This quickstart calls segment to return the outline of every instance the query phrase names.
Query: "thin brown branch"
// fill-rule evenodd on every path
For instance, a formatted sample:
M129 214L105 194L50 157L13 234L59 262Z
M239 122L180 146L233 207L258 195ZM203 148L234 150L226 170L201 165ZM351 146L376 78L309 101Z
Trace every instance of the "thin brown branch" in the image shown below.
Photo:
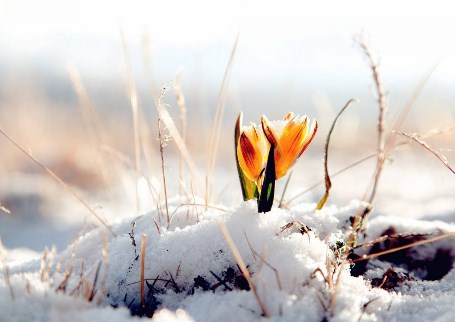
M92 302L96 294L97 290L97 284L100 270L102 263L102 261L99 261L96 269L94 278L91 289L90 293L87 299L90 302Z
M403 132L395 132L398 134L406 137L412 140L417 143L438 158L451 172L455 174L455 170L450 164L447 160L445 156L431 148L418 134L414 133L411 134Z
M419 241L406 245L376 253L368 255L366 255L351 261L353 262L357 262L372 259L370 258L375 258L383 255L396 252L405 249L417 246L422 245L440 240L451 237L455 237L455 232L451 232L436 237L424 240Z
M362 50L367 59L371 69L373 78L375 85L379 110L378 125L378 136L377 149L378 153L377 158L377 162L373 180L373 184L369 198L367 198L369 205L373 204L384 165L386 157L385 152L386 124L385 115L386 117L387 108L385 99L385 95L379 70L379 65L376 58L372 54L363 36L359 36L356 40L359 46Z
M406 117L413 106L418 97L440 63L440 59L434 66L431 67L421 79L414 90L412 94L406 103L403 109L397 118L392 127L392 132L397 131L400 129ZM385 149L388 150L394 147L395 140L396 136L390 134L387 140Z
M326 190L324 195L318 203L316 209L318 210L322 209L328 199L330 190L332 185L331 183L330 176L328 172L328 152L330 141L331 135L338 120L345 110L350 107L352 103L360 101L358 99L352 98L347 102L337 115L334 120L328 133L324 149L324 162L325 182Z
M45 172L56 181L68 192L80 203L103 225L109 230L114 237L116 237L116 235L106 222L95 212L93 208L91 208L85 200L77 194L75 190L73 189L67 184L58 176L55 173L45 166L32 155L28 152L13 139L0 128L0 133L11 143L23 153L37 165Z
M366 242L359 244L354 247L354 249L369 247L381 242L388 241L386 240L391 240L401 238L417 237L421 237L431 235L431 233L420 234L412 233L396 233L398 234L388 235L384 235L377 238L371 241Z
M373 153L360 159L357 161L345 167L330 175L331 179L345 172L350 169L367 161L377 156L377 153ZM433 137L437 135L445 134L455 130L455 125L450 125L443 128L436 128L429 131L426 134L422 135L422 139L425 139ZM285 207L289 207L291 203L292 203L299 198L310 191L316 188L326 181L322 180L316 183L307 189L297 194L285 202L284 205ZM395 142L389 150L409 144L413 140L404 140L400 142Z

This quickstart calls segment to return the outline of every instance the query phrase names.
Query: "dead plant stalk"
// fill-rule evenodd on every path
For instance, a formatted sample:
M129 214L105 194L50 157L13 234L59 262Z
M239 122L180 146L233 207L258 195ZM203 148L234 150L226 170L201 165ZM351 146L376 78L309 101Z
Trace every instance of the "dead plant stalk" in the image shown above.
M228 87L233 66L234 59L236 52L239 38L239 34L238 34L235 41L222 83L218 97L216 105L215 113L210 134L209 153L207 166L206 179L206 190L205 199L207 205L210 201L211 195L211 188L212 178L214 174L214 168L216 163L216 159L220 137L223 117L227 97Z
M146 234L142 234L141 254L141 263L140 282L140 294L141 306L145 308L145 265L146 245Z
M67 191L79 202L103 225L109 230L114 237L116 237L116 235L106 222L95 212L93 208L91 208L85 200L77 194L75 190L73 189L67 184L58 176L55 173L45 166L32 155L28 152L7 134L2 130L0 128L0 133L17 148L36 164L39 167L56 181Z
M132 68L126 41L124 33L122 28L120 28L120 32L126 69L128 89L129 95L132 111L133 122L134 140L135 162L136 173L136 204L137 212L140 213L140 207L139 188L137 182L139 180L141 172L141 158L139 118L139 113L138 100L135 82L132 72Z
M222 233L237 263L238 264L243 275L248 282L251 289L252 290L258 304L262 311L262 315L267 318L269 315L268 311L264 304L260 298L257 289L255 285L252 281L251 276L241 256L239 251L234 242L231 235L228 230L224 223L220 219L218 222Z
M176 73L174 83L174 92L179 110L180 117L181 121L181 134L183 142L186 144L187 121L186 116L187 111L185 101L185 97L184 97L181 85L181 73L180 71ZM180 195L184 190L188 195L187 190L184 184L183 169L183 159L181 151L179 151L179 173L180 191Z
M398 134L406 137L417 143L435 156L453 173L455 174L455 169L450 165L445 156L430 147L419 135L414 133L412 134L407 133L403 132L395 132Z
M163 182L163 186L165 201L166 211L166 215L168 226L170 223L170 219L168 205L167 187L166 182L165 168L164 155L164 148L166 144L165 139L164 141L162 130L163 132L161 125L161 118L160 107L158 110L158 131L160 148L161 164ZM164 86L161 91L159 100L158 105L160 106L163 104L162 99L164 96L167 90Z
M2 263L3 273L4 278L9 290L10 299L13 300L15 299L13 290L10 279L9 278L9 271L3 251L4 250L2 242L0 237L0 258Z
M382 172L386 158L385 151L386 128L385 119L387 108L385 98L385 94L382 83L378 62L373 56L364 38L362 37L358 37L357 42L368 60L372 73L372 75L375 85L379 110L378 126L377 159L376 169L375 169L373 185L368 201L369 205L373 203L376 195L378 185Z

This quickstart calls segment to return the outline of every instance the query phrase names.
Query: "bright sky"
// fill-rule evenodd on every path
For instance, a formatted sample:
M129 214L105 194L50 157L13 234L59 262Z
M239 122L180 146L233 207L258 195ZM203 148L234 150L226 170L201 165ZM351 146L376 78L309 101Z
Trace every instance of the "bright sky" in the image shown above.
M0 50L6 51L0 55L33 56L73 60L87 65L91 63L96 51L108 51L103 46L119 39L119 24L123 26L130 44L139 44L144 31L151 37L152 46L158 58L163 54L162 72L173 74L176 68L190 63L184 59L194 59L182 54L186 50L208 52L220 48L213 56L222 71L238 30L241 34L237 66L249 80L274 73L310 72L314 71L344 75L349 69L338 69L344 63L350 65L354 75L356 63L364 64L353 48L352 35L363 30L370 36L381 57L383 66L400 77L419 77L439 59L443 60L437 76L440 81L455 85L455 44L453 40L455 3L450 1L330 1L326 0L314 1L241 1L237 0L211 1L194 0L190 1L165 0L161 1L139 0L134 1L52 0L0 0ZM99 61L99 68L104 69L119 57L110 57L106 52L104 61ZM180 54L168 54L179 49Z

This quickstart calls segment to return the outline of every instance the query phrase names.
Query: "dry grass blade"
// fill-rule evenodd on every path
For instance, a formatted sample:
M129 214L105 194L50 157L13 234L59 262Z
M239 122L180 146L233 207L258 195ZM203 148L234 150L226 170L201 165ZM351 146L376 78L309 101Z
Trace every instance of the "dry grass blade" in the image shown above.
M146 234L142 234L141 254L141 261L140 282L140 294L141 306L145 308L145 265L146 245Z
M329 176L332 177L332 178L339 175L352 168L370 159L371 159L377 155L376 153L367 156L351 164L346 167L341 169L334 173ZM310 191L314 189L325 182L325 180L321 180L308 188L305 190L299 193L285 202L284 204L288 207L291 203L296 201L299 198Z
M163 137L163 130L161 126L161 117L160 110L158 110L158 131L160 148L161 164L163 183L163 187L165 200L166 212L166 216L168 224L169 226L170 220L168 204L167 186L166 183L165 167L164 156L164 148L166 144L167 140ZM163 88L161 92L158 105L160 106L164 103L162 103L162 99L164 96L166 92L166 88Z
M198 174L197 168L186 146L185 142L179 132L175 123L161 98L157 103L157 108L161 119L166 127L166 128L176 145L184 160L186 165L190 171L192 180L196 185L196 192L201 184Z
M324 149L324 164L325 178L325 182L326 190L324 195L318 203L316 209L318 210L322 209L326 202L329 196L329 193L332 185L331 183L330 176L328 172L328 151L331 135L338 120L345 110L350 107L352 103L360 101L358 99L354 98L353 98L348 101L335 118L328 133Z
M386 240L391 240L401 238L417 237L421 237L431 235L431 233L420 234L412 233L396 233L398 234L380 236L377 239L359 244L354 247L355 249L369 247L381 242L388 241Z
M3 275L5 282L8 287L9 291L10 299L13 300L15 299L13 290L10 279L9 278L9 271L3 251L4 249L3 244L1 238L0 239L0 259L2 263Z
M387 254L396 252L405 249L417 246L422 245L440 240L451 237L455 237L455 232L451 232L436 237L424 240L419 241L409 244L395 248L372 254L368 255L366 255L351 261L353 262L357 262L374 258Z
M239 34L238 34L235 41L228 64L225 73L222 83L219 95L217 100L214 118L210 134L209 152L208 159L206 177L206 201L207 205L210 201L211 190L211 181L213 176L216 159L220 137L225 105L227 96L229 82L233 66L234 59L236 52L239 38Z
M23 153L44 171L56 181L67 191L79 202L104 226L109 230L114 237L116 237L116 235L106 222L95 212L93 208L91 208L85 200L77 194L75 190L73 189L67 184L58 176L55 173L45 166L32 155L28 152L7 134L2 130L0 128L0 133L17 148Z
M439 60L423 77L420 81L405 105L399 116L397 118L392 127L392 131L398 131L401 127L406 117L413 106L418 97L436 69L439 66L440 62ZM390 135L386 143L386 150L388 150L394 146L394 141L395 137L394 135Z
M128 90L132 111L133 120L134 142L135 159L136 173L136 180L139 180L141 171L141 154L140 131L138 99L137 94L136 87L134 79L132 72L132 68L126 41L124 33L122 28L120 28L120 33L122 44L125 63L126 69ZM136 209L139 214L140 208L140 201L138 187L136 183Z
M102 263L103 262L99 261L96 269L94 278L90 291L89 295L87 298L88 301L91 302L93 301L97 292L97 284Z
M339 288L341 284L342 272L343 274L345 262L343 260L343 262L339 268L338 274L337 276L335 285L331 298L330 297L329 308L330 316L333 317L335 313L336 303L337 296Z
M330 175L331 178L337 176L354 167L363 163L368 160L373 158L377 156L377 153L373 153L360 159L357 161L345 167ZM438 135L447 133L455 130L455 125L450 125L443 128L436 128L431 130L420 138L425 139ZM285 202L284 201L284 206L287 207L296 200L305 194L314 189L325 182L323 179L305 190L297 194ZM408 144L412 141L408 140L404 140L401 142L397 142L393 144L392 148L396 148Z
M367 203L372 204L375 198L379 181L382 173L386 157L385 152L385 141L386 135L385 118L387 110L385 98L385 94L382 83L378 62L373 56L363 36L359 36L356 40L362 50L368 61L372 72L372 76L374 81L377 94L377 99L379 110L378 125L377 162L370 195ZM364 216L369 215L364 211L359 211L365 214Z
M411 134L403 132L395 132L412 140L420 145L437 157L451 172L455 174L455 169L450 165L445 156L431 148L428 144L424 141L415 133Z
M190 203L182 203L177 206L171 215L170 221L167 226L167 229L171 228L170 227L170 225L176 213L181 207L188 206L201 207L208 208L220 211L227 213L229 213L229 211L225 209L218 207L204 204Z
M104 139L103 141L101 130L101 126L99 120L99 116L96 112L94 107L91 101L78 71L74 65L68 65L67 69L70 80L74 91L77 95L84 123L87 131L90 137L90 142L96 147L103 145Z
M284 204L284 199L289 183L292 176L293 171L292 170L289 174L285 184L281 198L279 202L279 208L283 208Z
M258 304L262 311L262 315L265 317L269 316L268 310L267 310L259 296L256 287L252 281L251 276L233 240L232 237L224 223L220 219L218 222L222 233L227 243L229 248L234 256L235 259L241 270L243 275L248 282L251 289L252 290Z
M187 111L185 102L185 98L182 90L181 83L181 73L180 71L176 73L174 81L174 92L179 110L180 117L181 121L181 131L180 131L182 138L183 142L186 143L187 121L186 117ZM184 184L183 169L183 161L181 152L179 152L179 178L181 190L180 193L182 196L182 191L187 190Z
M11 214L11 211L4 206L0 203L0 211L5 213L7 214Z

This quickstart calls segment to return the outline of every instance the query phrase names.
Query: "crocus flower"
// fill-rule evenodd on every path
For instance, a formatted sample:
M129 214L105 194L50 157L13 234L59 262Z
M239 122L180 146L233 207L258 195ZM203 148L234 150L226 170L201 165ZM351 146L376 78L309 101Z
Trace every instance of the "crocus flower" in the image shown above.
M276 180L284 176L302 154L311 142L317 131L317 123L314 119L310 127L308 126L309 121L307 116L300 117L290 112L281 121L269 121L265 115L261 116L262 129L267 139L274 148Z
M268 153L270 145L263 132L256 124L252 123L248 126L242 126L238 144L237 147L237 157L239 164L245 175L249 180L256 182L260 179L261 174L266 165Z

